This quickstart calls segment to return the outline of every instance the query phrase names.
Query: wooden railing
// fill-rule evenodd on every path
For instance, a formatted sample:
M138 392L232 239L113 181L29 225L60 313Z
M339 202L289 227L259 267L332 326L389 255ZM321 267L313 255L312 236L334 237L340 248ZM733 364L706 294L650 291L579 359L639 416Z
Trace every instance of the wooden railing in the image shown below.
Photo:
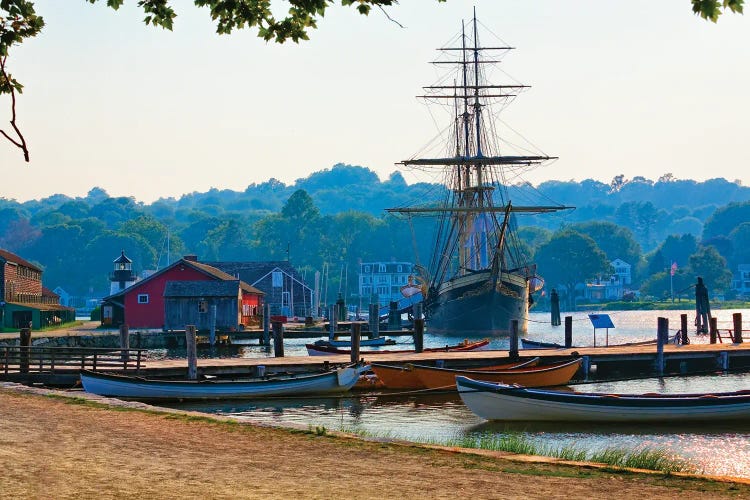
M22 373L55 373L75 371L80 369L101 370L113 369L140 372L144 349L83 348L79 347L40 347L0 346L0 378L4 375Z

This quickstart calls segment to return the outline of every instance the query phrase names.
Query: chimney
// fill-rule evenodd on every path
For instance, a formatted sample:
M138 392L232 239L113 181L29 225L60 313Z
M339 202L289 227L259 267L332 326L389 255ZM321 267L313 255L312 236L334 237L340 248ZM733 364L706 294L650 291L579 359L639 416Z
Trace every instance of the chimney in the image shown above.
M197 255L191 254L187 255L184 255L183 259L187 261L195 262L199 262L198 261Z

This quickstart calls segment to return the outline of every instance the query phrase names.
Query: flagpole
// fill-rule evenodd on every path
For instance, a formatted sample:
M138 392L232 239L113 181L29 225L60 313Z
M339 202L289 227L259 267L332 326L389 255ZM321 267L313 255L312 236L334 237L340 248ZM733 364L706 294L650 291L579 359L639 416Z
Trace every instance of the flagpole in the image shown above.
M670 294L672 302L673 304L674 302L673 286L674 266L674 261L670 267Z

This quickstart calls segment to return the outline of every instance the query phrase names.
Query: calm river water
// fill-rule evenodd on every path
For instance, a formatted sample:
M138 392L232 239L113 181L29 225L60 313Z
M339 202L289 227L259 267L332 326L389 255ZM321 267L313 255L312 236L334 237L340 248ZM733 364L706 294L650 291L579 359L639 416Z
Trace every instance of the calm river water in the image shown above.
M476 434L519 433L539 444L554 447L573 445L577 448L592 451L613 447L632 449L651 447L664 449L691 462L697 470L705 473L750 477L750 422L717 423L707 422L682 425L607 425L539 424L512 424L488 422L477 417L466 408L455 392L435 395L357 395L338 398L307 398L174 404L170 406L216 414L230 415L242 420L260 421L281 425L323 426L335 430L362 430L373 434L410 440L444 441L453 438ZM750 388L750 374L716 374L705 376L656 378L615 382L602 382L571 386L577 391L634 393L647 392L673 393L696 392L725 392ZM655 338L657 317L669 317L671 333L679 328L680 311L631 311L609 313L615 325L609 332L610 344ZM550 327L548 313L532 313L528 337L537 340L561 342L564 330L560 327ZM586 313L575 313L573 345L592 345L593 330ZM257 357L270 355L263 348L252 345L242 346L235 355ZM304 340L291 340L285 344L286 355L304 355ZM463 339L425 335L425 346L440 346ZM731 328L731 314L738 311L715 311L720 329ZM492 340L491 348L508 349L508 338ZM604 343L606 332L597 331L597 345ZM693 343L707 342L707 338L690 335ZM743 310L743 316L750 321L750 310Z

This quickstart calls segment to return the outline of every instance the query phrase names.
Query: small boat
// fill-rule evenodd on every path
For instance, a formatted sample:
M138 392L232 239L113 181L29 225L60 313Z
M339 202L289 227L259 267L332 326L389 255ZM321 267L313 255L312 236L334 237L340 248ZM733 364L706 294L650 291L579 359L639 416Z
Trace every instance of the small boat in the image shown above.
M361 374L370 369L368 365L356 364L326 372L311 374L269 376L261 378L237 379L226 380L218 378L199 380L176 380L154 379L81 370L80 375L83 388L87 392L104 396L144 399L174 400L252 398L275 396L292 396L314 394L329 394L346 392L357 382Z
M521 338L521 345L522 349L564 349L566 348L563 344L535 341ZM572 346L569 348L596 347L614 347L639 346L656 345L657 341L656 339L652 340L634 342L630 342L619 344L615 344L591 346ZM677 343L675 336L668 341L671 343Z
M377 346L392 345L397 344L395 340L385 337L379 337L375 338L360 338L360 346ZM342 340L335 339L331 340L319 340L314 343L317 346L346 347L351 347L351 340Z
M459 344L433 348L424 348L422 352L457 352L477 350L486 347L489 343L488 339L474 342L465 341ZM340 349L335 347L319 346L313 344L305 344L309 355L314 356L321 356L335 354L351 354L351 350ZM415 350L374 350L360 351L360 356L368 356L386 354L415 353Z
M468 408L479 417L489 420L527 421L620 422L659 422L699 420L708 422L721 419L750 419L750 390L727 393L672 394L609 394L566 392L544 389L536 389L485 382L459 376L456 381L460 396Z
M455 381L456 376L463 376L478 380L509 384L519 384L528 387L538 387L564 385L570 381L582 364L582 358L544 366L538 366L515 370L486 371L474 370L463 370L432 367L420 365L413 365L413 370L424 386L430 389L444 388L448 389L457 387Z
M382 383L384 388L408 390L425 389L426 387L417 376L413 370L413 365L409 364L401 365L397 366L377 363L371 363L371 369ZM515 362L483 367L472 368L472 370L487 371L491 371L517 369L535 366L538 364L540 358L536 357L523 362Z

